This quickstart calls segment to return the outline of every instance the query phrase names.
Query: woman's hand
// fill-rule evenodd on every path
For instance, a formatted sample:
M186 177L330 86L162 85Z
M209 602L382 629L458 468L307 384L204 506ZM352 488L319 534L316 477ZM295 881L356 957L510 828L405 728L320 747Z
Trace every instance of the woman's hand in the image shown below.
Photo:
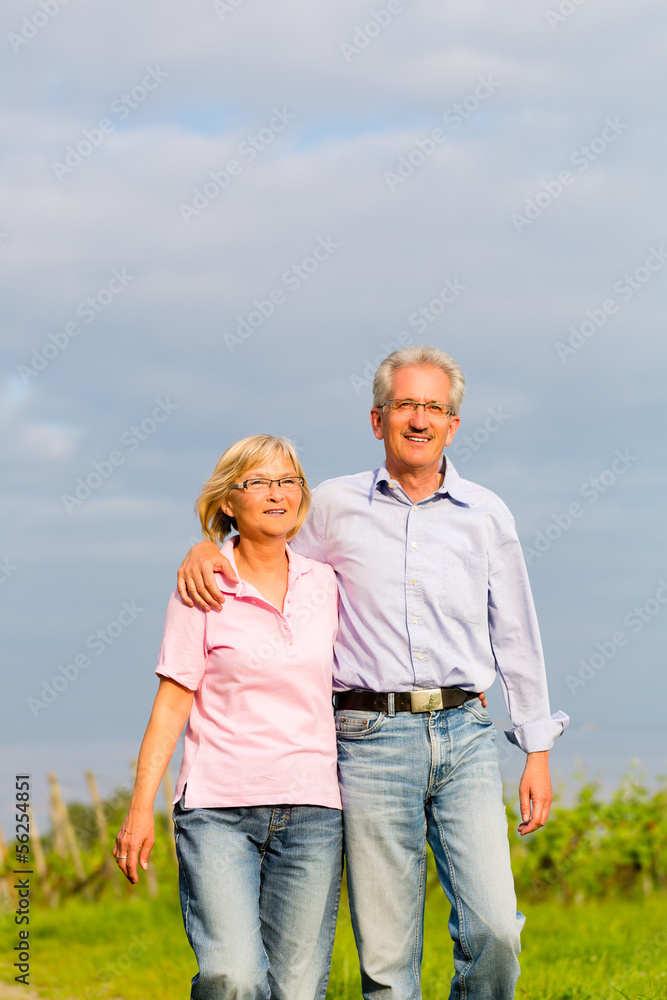
M216 570L222 573L235 583L239 581L227 559L221 555L220 550L214 542L202 541L191 548L178 571L178 590L182 600L189 607L199 606L203 611L220 610L225 600L218 588L213 575Z
M153 805L158 787L175 748L178 738L191 710L194 692L168 678L162 677L139 754L136 777L129 810L116 837L113 853L120 869L128 880L133 884L138 881L137 865L146 870L155 838L154 832Z
M148 866L149 857L155 840L153 812L136 809L131 809L123 821L116 838L113 854L121 871L132 884L138 883L138 864L145 871Z

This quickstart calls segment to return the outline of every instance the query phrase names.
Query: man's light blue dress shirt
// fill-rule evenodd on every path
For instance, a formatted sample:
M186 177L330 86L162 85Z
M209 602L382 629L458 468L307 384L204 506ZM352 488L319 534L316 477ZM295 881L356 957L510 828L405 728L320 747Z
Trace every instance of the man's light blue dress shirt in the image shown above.
M290 546L301 554L332 565L337 576L340 599L340 623L335 647L334 690L362 689L379 692L396 692L456 685L471 691L488 691L498 673L513 727L505 732L509 740L528 752L549 749L570 721L563 712L550 713L544 663L535 611L523 556L511 513L494 492L461 478L447 459L443 484L434 494L414 505L397 481L391 480L386 468L325 481L314 490L312 506L305 523Z

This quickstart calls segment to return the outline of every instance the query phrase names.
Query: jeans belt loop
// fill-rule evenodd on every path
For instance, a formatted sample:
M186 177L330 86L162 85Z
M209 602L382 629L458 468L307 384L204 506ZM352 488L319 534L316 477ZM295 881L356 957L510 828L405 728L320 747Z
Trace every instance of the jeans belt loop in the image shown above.
M393 692L387 694L387 713L388 717L395 717L395 696Z

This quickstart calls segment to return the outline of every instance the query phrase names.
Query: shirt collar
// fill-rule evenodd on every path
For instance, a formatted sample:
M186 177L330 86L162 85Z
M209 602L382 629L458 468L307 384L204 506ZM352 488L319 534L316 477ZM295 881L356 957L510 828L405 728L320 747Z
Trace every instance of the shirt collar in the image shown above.
M288 544L286 548L289 562L288 579L288 588L292 585L292 581L312 570L311 561L305 557L291 550ZM248 596L251 586L239 578L239 584L234 583L225 575L221 573L216 573L221 591L225 593L233 594L239 597ZM239 536L233 536L225 541L220 551L229 561L237 576L239 575L234 556L235 548L235 539ZM255 588L252 586L252 594L255 595Z
M444 474L443 482L434 495L448 495L454 500L471 507L473 506L470 496L467 482L461 478L450 460L443 454L439 472ZM371 503L375 497L377 489L380 483L385 482L389 485L395 482L390 477L384 464L374 475L370 497Z

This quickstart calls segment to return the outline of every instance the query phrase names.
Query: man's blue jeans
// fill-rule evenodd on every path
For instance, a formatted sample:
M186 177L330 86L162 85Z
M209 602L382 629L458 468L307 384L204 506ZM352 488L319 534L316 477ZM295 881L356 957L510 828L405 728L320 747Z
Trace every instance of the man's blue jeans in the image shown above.
M339 898L342 861L342 826L340 810L311 806L268 806L229 808L184 808L181 801L173 808L182 910L186 931L199 965L199 973L193 978L191 1000L323 1000L326 992Z
M363 996L369 1000L416 1000L421 996L420 973L423 943L423 921L427 842L434 853L439 879L452 907L448 927L454 946L455 971L450 998L458 1000L511 1000L519 973L518 955L523 917L517 914L494 729L486 711L474 701L458 708L418 714L403 711L391 717L383 713L339 710L336 714L341 792L343 803L346 867L353 926L361 964Z

